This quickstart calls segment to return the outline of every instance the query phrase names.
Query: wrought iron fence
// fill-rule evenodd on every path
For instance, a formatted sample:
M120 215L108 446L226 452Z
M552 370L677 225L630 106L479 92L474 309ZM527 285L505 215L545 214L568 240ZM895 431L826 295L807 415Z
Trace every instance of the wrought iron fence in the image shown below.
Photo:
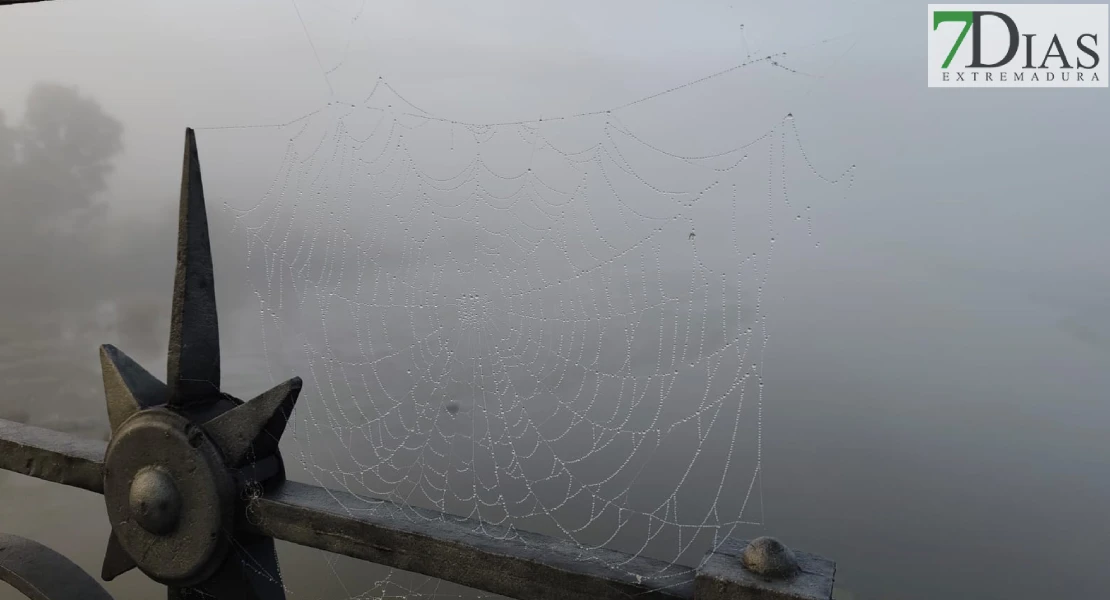
M167 587L170 600L201 598L269 600L285 598L273 540L277 539L332 552L522 600L684 599L707 600L831 599L836 564L822 557L790 550L772 538L725 541L694 569L612 550L583 548L570 541L536 534L498 535L499 526L287 480L278 444L302 386L296 376L246 402L220 391L220 351L212 262L200 167L194 132L186 131L167 379L163 384L116 347L102 345L100 355L111 436L107 443L0 419L0 468L104 495L111 527L101 575L106 582L134 568ZM0 534L0 579L31 599L43 600L112 598L98 582L65 557L34 541ZM373 504L377 509L355 517L345 506ZM41 0L0 0L1 5ZM411 513L423 513L424 519L413 521ZM603 565L624 564L619 572Z
M0 468L103 494L111 526L101 576L106 582L134 568L169 588L170 599L209 598L271 600L285 597L273 540L282 540L433 577L521 600L608 599L831 599L835 564L821 557L791 551L772 538L727 541L704 559L698 570L606 549L586 549L568 540L533 534L497 535L499 526L287 480L278 444L302 386L297 376L245 402L220 391L220 349L212 262L199 159L194 132L187 129L181 190L176 265L166 383L158 380L119 349L102 345L100 355L111 436L108 443L0 419ZM28 597L45 600L111 598L102 586L68 559L35 542L13 536L0 536L0 578ZM344 507L371 504L377 509L359 517ZM604 565L623 564L619 572Z

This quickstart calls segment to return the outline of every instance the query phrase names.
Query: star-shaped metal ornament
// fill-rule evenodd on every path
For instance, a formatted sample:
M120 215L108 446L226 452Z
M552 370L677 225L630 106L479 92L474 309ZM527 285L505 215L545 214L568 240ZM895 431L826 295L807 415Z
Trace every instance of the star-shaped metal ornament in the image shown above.
M251 533L243 508L245 498L284 481L285 472L277 446L301 389L301 380L295 377L244 403L220 390L220 351L210 243L195 133L189 128L186 137L180 204L176 268L166 384L159 380L117 348L105 344L100 351L111 436L104 460L104 495L112 528L101 576L107 581L135 567L170 588L170 598L185 599L217 596L259 600L283 599L284 595L272 539Z

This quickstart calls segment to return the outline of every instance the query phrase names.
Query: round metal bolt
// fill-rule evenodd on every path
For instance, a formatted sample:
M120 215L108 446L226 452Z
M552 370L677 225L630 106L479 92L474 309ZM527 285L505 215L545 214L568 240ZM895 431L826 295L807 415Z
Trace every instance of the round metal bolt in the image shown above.
M182 501L173 479L164 470L148 466L137 473L132 482L129 495L130 513L135 522L148 532L158 535L168 534L176 528L180 516Z
M776 539L771 537L760 537L751 541L742 552L741 559L742 564L747 570L764 577L776 579L795 575L800 569L796 557L792 551Z
M150 408L135 413L116 429L105 453L104 464L110 467L111 475L104 478L105 504L119 547L147 576L161 584L182 587L194 587L209 579L219 568L229 549L230 539L218 534L232 529L234 523L235 481L216 445L202 432L199 438L190 435L199 431L190 418L164 408ZM200 439L199 447L194 447L193 439Z

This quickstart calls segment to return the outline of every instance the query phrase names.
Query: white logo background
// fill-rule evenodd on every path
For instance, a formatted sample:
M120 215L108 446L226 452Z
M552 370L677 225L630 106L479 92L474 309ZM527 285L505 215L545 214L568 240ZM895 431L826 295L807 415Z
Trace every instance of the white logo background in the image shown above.
M1108 24L1110 15L1107 4L929 4L928 11L928 87L1107 87L1108 48ZM1019 47L1011 62L998 67L974 69L966 67L972 63L975 30L970 28L948 69L941 68L965 24L961 22L944 22L934 31L934 13L938 11L989 11L1003 13L1013 19L1019 33ZM1010 41L1006 24L996 16L983 16L981 31L982 62L990 65L1006 56ZM1058 37L1064 53L1072 69L1064 69L1060 58L1049 58L1045 68L1027 69L1027 34L1036 34L1032 39L1032 65L1040 68L1054 35ZM1095 34L1097 39L1085 38L1083 43L1100 57L1095 69L1079 69L1076 64L1090 65L1094 60L1080 49L1076 42L1082 34ZM1019 80L1014 74L1022 74Z

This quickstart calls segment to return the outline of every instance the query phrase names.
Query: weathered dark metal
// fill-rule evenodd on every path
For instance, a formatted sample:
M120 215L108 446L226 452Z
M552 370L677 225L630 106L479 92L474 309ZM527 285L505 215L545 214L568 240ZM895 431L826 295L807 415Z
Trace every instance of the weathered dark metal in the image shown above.
M777 580L763 577L744 567L742 557L750 542L730 539L708 557L695 576L685 567L605 549L587 550L568 541L526 532L514 532L515 540L496 527L476 521L320 487L288 481L248 501L244 508L245 518L237 525L255 540L271 537L442 579L523 600L545 598L619 598L626 600L629 595L676 599L715 600L758 598L771 600L831 598L836 563L815 555L793 551L800 570L795 576ZM0 420L0 444L9 444L12 437L34 443L40 429ZM57 482L41 470L22 469L23 463L3 463L4 468ZM51 433L53 447L72 447L81 441L68 435ZM266 569L258 568L267 574L279 573L272 554L259 551ZM261 586L267 579L253 570L249 575L258 578ZM670 579L666 574L685 572L684 576ZM48 448L35 450L49 455L57 452ZM613 564L623 565L618 572L606 567ZM267 468L264 461L251 465ZM181 600L199 596L178 595ZM28 436L22 429L37 430Z
M275 538L437 578L522 600L588 599L592 600L637 598L665 600L692 598L693 591L692 569L641 556L635 557L612 550L583 548L572 541L509 529L441 513L358 496L344 492L287 481L277 489L251 501L247 508L248 520L255 531Z
M147 466L140 470L132 479L129 497L129 512L137 524L145 530L156 535L167 535L176 530L182 518L183 499L173 477L164 466Z
M86 439L50 430L0 419L0 468L45 480L99 493L103 492L102 468L106 444L102 441Z
M242 531L236 525L243 511L236 509L243 489L273 487L285 478L277 445L302 386L296 377L245 403L220 391L219 337L211 255L200 167L194 132L187 129L180 200L179 229L166 384L160 382L121 351L108 345L101 348L106 400L113 434L104 458L103 491L112 529L101 574L107 580L136 567L153 579L172 588L178 596L198 595L263 600L285 598L280 578L257 576L257 565L277 564L272 539Z
M110 345L103 345L100 349L100 356L109 423L112 431L116 431L129 418L141 410L155 407L166 403L168 399L168 387L118 349Z
M253 461L255 457L277 456L278 445L302 386L301 378L295 377L271 389L234 410L226 412L205 423L204 429L222 451L229 466L238 467Z
M323 488L287 481L275 489L250 500L245 507L246 520L239 525L258 536L266 536L448 580L479 589L522 599L543 598L625 597L630 594L664 598L693 598L707 600L746 598L829 600L835 575L835 563L814 555L794 552L800 570L796 576L779 581L763 577L743 567L743 553L750 545L744 540L730 540L709 557L693 581L652 576L685 569L643 557L634 557L610 550L586 550L564 540L517 531L518 540L498 540L496 528L485 523L483 534L477 531L478 522ZM0 449L12 448L12 438L23 440L23 447L46 456L60 455L58 448L104 445L15 423L0 421ZM23 462L4 461L6 469L58 482L55 471L27 468ZM257 552L270 567L263 572L277 574L277 565L269 552ZM619 572L606 568L606 564L624 564ZM259 586L268 581L254 570L249 575L260 579ZM30 445L49 440L45 448Z
M777 539L770 537L761 537L753 540L743 549L740 557L742 566L753 573L769 579L785 579L793 576L801 570L795 554Z
M235 497L235 484L223 463L218 449L202 430L185 417L168 409L155 408L136 413L114 432L105 459L104 495L110 521L119 546L143 572L156 581L167 585L190 586L199 584L211 577L220 566L227 552L234 524L233 504ZM169 496L167 487L172 488L172 502L179 507L175 515L151 503ZM152 477L156 477L158 490L149 485ZM159 519L152 512L168 518Z
M751 542L731 540L707 556L700 570L606 549L586 549L570 541L286 480L278 445L302 386L295 377L245 403L219 390L219 344L210 247L194 132L187 129L181 195L178 249L169 349L168 384L164 384L115 347L102 346L101 360L112 439L108 444L0 419L0 468L104 494L112 529L102 568L102 579L109 580L136 567L169 587L170 600L218 599L281 600L284 595L273 539L280 539L385 565L524 600L649 599L660 600L831 599L835 564L822 558L792 551L769 537ZM64 597L101 598L87 594Z
M26 597L35 600L113 600L107 591L91 576L66 557L35 541L9 534L0 534L0 580L10 585Z
M743 566L745 551L754 549L757 554L769 550L779 552L774 546L782 546L780 542L767 543L768 538L759 538L752 543L745 540L731 539L725 541L718 549L707 556L697 574L695 589L695 600L831 600L835 575L835 563L816 555L800 552L790 552L796 561L797 571L792 574L778 573L772 578L755 572Z
M176 271L175 275L167 372L167 383L170 389L170 405L179 408L208 403L220 396L220 345L212 260L199 158L193 129L187 129L180 197Z
M108 543L105 554L105 558L102 564L101 578L105 581L111 581L116 577L136 567L135 563L122 547L115 533L110 533Z

